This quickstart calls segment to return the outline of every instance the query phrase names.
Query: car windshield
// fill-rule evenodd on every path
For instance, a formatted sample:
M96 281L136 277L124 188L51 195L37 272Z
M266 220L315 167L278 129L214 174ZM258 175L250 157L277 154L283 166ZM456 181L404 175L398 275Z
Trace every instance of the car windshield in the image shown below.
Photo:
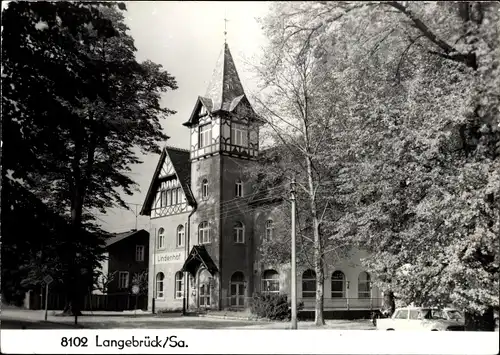
M449 319L454 319L459 320L463 319L463 317L461 313L459 311L455 310L448 310L447 313Z

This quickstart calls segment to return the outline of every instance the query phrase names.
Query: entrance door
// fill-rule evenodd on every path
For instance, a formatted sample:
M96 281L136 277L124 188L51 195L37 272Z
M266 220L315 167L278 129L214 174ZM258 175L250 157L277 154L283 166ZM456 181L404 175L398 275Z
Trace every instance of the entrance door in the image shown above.
M237 272L232 275L231 280L230 289L231 307L244 307L245 293L245 287L244 276L242 272Z
M202 307L206 308L210 307L210 287L209 283L205 283L207 284L200 284L199 291L199 306Z
M211 276L209 272L205 269L200 271L198 278L198 304L200 308L209 308L211 305Z

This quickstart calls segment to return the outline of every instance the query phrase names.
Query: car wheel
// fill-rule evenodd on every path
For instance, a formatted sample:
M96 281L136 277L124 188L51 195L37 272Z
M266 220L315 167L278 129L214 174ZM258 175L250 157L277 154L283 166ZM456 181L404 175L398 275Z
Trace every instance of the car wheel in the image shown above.
M437 329L433 329L430 331L439 331Z
M387 329L387 331L394 331L394 329Z

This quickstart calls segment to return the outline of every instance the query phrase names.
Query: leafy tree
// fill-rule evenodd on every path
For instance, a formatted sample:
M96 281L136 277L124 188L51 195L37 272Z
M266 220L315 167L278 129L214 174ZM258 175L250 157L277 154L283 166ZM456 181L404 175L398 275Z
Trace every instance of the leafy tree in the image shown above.
M324 71L341 80L332 81L331 91L340 92L336 121L342 128L342 137L335 139L330 159L324 159L326 169L333 169L339 160L347 163L339 170L349 179L330 179L344 202L339 220L331 220L333 232L339 239L353 242L372 253L364 262L376 276L381 287L400 293L403 302L434 305L449 303L466 310L469 328L492 329L492 309L498 308L498 250L500 198L499 161L500 150L498 65L499 37L498 3L437 3L388 2L384 3L310 2L305 3L276 3L273 14L264 21L272 44L288 52L287 43L294 43L306 50L311 50L322 60Z
M161 130L160 120L174 112L160 106L160 95L166 91L176 89L175 79L159 65L148 61L141 63L136 61L134 43L123 20L124 5L108 2L95 3L55 2L11 2L2 14L4 37L2 52L3 59L2 104L5 137L4 174L11 170L14 176L21 179L52 209L63 215L69 215L73 229L61 257L66 265L65 287L68 294L67 312L78 314L83 290L79 290L81 266L77 264L77 243L87 211L97 208L101 211L116 205L126 207L119 192L130 195L135 184L129 175L131 164L141 163L137 153L160 153L159 143L168 137Z

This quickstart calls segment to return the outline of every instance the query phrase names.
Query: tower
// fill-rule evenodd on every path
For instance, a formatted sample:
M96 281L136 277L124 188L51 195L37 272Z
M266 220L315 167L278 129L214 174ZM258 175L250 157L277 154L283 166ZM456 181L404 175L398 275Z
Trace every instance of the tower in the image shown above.
M246 96L228 45L225 43L220 55L205 95L198 97L189 120L183 124L190 129L191 188L197 203L197 210L192 219L190 238L190 245L200 247L200 253L206 253L215 265L209 273L204 272L205 276L193 272L199 295L210 290L205 298L198 302L198 307L209 299L211 308L244 307L245 297L251 297L253 261L253 220L247 203L251 190L251 184L245 175L245 169L257 157L260 121Z

